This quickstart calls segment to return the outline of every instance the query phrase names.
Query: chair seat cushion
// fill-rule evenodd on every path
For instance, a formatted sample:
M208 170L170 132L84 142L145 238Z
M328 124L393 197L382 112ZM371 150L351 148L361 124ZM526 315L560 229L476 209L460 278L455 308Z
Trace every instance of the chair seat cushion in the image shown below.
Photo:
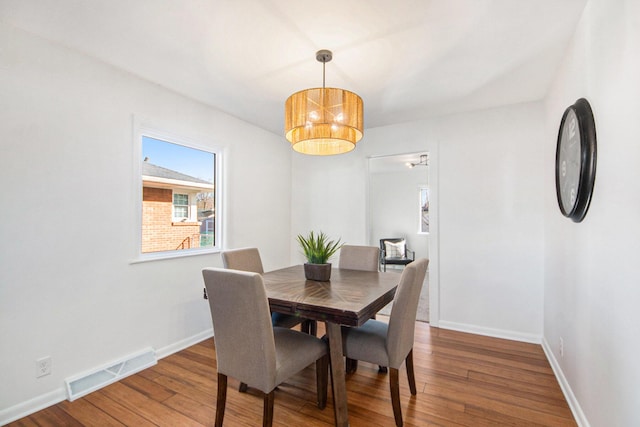
M414 260L409 258L403 257L404 258L396 257L388 257L384 259L384 260L386 264L406 265L414 261Z
M348 358L368 362L382 366L389 366L389 357L386 344L387 331L388 327L387 323L371 319L360 327L342 327L343 343L343 354Z
M285 381L290 377L316 361L327 353L327 347L326 342L314 336L287 328L275 327L273 329L275 342L276 354L276 376L273 388L277 385ZM269 392L272 390L264 391Z

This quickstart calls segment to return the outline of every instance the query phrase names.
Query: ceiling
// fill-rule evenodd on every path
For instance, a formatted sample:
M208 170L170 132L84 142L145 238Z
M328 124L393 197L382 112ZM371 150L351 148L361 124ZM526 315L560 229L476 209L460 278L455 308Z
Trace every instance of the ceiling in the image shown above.
M277 134L283 134L284 102L289 95L299 90L322 85L322 65L315 60L315 51L325 48L333 51L333 61L327 64L325 85L354 91L364 99L366 128L420 119L426 117L542 99L545 95L574 31L587 0L327 0L319 1L281 0L0 0L0 21L63 44L172 90L210 105Z

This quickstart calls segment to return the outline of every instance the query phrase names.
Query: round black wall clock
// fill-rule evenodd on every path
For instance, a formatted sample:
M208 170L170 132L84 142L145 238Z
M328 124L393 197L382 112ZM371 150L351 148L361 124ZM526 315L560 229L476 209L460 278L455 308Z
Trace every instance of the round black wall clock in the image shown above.
M558 133L555 169L557 198L562 214L575 222L581 222L586 214L589 207L594 185L596 170L596 135L594 118L590 105L586 99L580 98L564 112Z

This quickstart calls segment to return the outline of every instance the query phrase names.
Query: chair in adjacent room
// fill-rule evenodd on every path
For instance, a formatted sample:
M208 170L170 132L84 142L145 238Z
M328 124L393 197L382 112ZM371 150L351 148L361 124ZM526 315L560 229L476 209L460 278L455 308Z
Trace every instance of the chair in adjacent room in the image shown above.
M386 272L386 265L399 265L406 266L415 260L415 251L408 249L404 238L385 238L380 240L380 264L381 270Z
M349 358L389 367L389 378L391 398L395 421L397 426L403 426L400 402L399 385L399 368L405 361L410 390L412 395L417 394L413 365L413 347L415 326L418 302L429 261L425 258L417 260L406 266L401 275L399 284L396 291L388 324L377 320L369 320L360 327L343 327L343 354Z
M320 409L325 409L327 398L328 372L329 357L326 342L314 336L290 329L272 326L268 300L261 275L253 272L216 268L207 268L202 271L208 295L214 331L218 382L215 426L222 426L226 402L227 378L230 376L261 391L264 395L263 426L272 426L275 388L282 383L311 364L316 363L317 404Z

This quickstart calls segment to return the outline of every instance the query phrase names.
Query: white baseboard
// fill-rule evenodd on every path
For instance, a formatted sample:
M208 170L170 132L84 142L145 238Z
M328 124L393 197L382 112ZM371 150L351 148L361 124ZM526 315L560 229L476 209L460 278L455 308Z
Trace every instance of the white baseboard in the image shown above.
M561 389L579 427L591 427L565 376L546 339L542 338L542 347L555 375L555 376L559 383Z
M16 405L0 411L0 425L4 425L56 404L66 399L66 390L63 386L57 389Z
M156 356L159 360L163 358L187 348L200 342L206 339L213 337L213 329L209 327L209 329L192 336L179 341L162 348L156 350Z
M0 410L0 426L4 425L56 404L66 399L68 395L64 386L59 388L8 408ZM168 356L200 342L213 336L213 329L211 328L202 332L157 350L156 357L160 359Z
M482 327L480 326L440 320L438 323L438 327L446 329L486 336L506 339L537 344L540 344L542 338L540 335L523 333L514 331Z

